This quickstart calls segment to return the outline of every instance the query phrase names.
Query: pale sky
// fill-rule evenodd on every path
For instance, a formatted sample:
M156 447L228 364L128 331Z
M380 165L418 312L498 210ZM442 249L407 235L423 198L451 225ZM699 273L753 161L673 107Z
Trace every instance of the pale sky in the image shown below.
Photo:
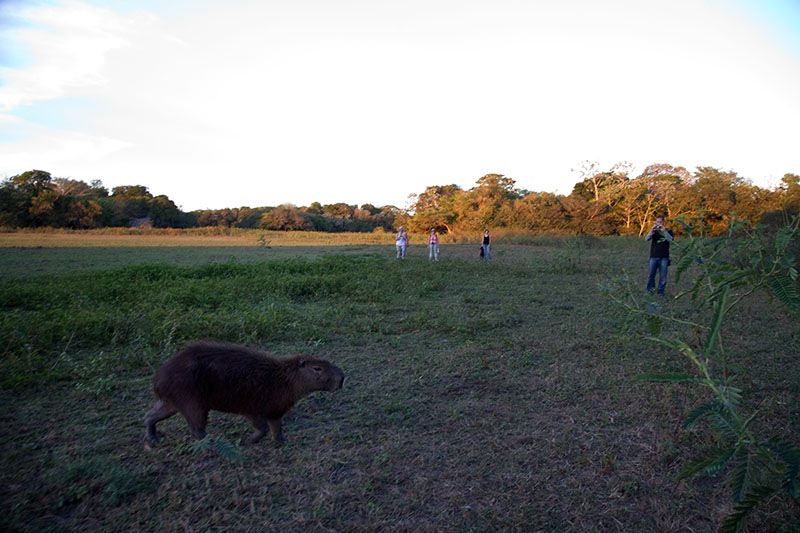
M603 170L622 160L634 164L634 176L651 163L731 169L760 186L775 187L785 172L800 173L800 0L257 0L30 1L0 0L0 179L33 169L88 182L99 178L110 189L119 185L146 185L154 195L165 194L185 210L314 202L406 206L409 194L422 192L428 186L455 183L468 190L484 174L499 173L514 179L519 188L568 194L580 177L574 170L585 160L598 161Z

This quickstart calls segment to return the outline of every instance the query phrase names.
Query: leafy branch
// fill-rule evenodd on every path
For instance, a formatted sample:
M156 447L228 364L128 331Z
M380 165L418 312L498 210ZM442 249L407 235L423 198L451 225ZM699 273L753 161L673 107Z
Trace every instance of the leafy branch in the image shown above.
M798 293L796 260L791 251L792 244L800 237L800 217L796 217L770 237L760 228L732 218L725 234L717 237L705 238L702 230L680 221L687 235L683 244L676 244L680 251L675 277L677 285L683 275L691 272L694 276L689 287L674 298L691 297L694 319L679 318L664 313L664 306L650 296L639 296L634 284L626 279L616 279L612 287L603 287L604 292L625 311L621 321L621 334L631 335L638 318L644 318L648 332L643 338L681 354L691 362L694 369L691 373L647 373L637 376L636 380L663 383L690 383L709 389L712 399L691 410L682 426L687 429L702 421L708 421L723 445L686 464L677 476L679 480L702 474L714 474L729 466L729 478L735 511L725 519L722 530L728 532L740 531L751 511L777 494L784 494L800 507L800 449L794 443L775 437L765 440L756 435L750 428L761 412L757 410L746 416L741 409L742 390L735 386L736 376L728 376L728 363L723 341L723 324L730 311L757 291L767 290L793 315L800 316L800 297ZM695 331L690 342L664 335L665 323L689 326Z

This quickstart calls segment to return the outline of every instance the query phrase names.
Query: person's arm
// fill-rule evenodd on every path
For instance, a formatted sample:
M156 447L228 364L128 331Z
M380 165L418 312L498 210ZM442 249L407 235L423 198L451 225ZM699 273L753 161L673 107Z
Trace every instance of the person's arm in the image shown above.
M671 230L666 230L661 232L662 237L668 241L671 242L675 239Z
M648 233L645 237L645 240L651 240L654 235L655 231L654 226Z

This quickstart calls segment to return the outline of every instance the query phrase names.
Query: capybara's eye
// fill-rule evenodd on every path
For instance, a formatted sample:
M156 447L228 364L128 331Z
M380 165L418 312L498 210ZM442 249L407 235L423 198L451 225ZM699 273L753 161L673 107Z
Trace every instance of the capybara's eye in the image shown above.
M312 369L316 372L322 372L322 368L317 366Z

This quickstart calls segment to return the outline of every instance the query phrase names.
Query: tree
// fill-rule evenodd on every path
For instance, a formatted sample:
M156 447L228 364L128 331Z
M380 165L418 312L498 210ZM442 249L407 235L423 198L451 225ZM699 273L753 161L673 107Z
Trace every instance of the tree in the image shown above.
M704 225L710 226L711 233L720 233L727 227L730 216L735 210L737 200L734 186L742 184L743 180L734 172L724 172L712 167L698 167L694 175L694 180L689 187L684 188L682 192L686 197L687 204L694 207L688 212L693 216L701 218Z
M625 228L624 233L629 233L638 232L641 236L642 226L637 223L637 214L643 210L649 213L652 202L652 197L648 198L648 188L644 180L635 179L624 181L613 186L607 195L609 198L613 197L613 201L608 201L612 205L611 212L611 216L620 223L621 226Z
M176 206L174 202L164 195L160 195L149 200L148 205L148 215L151 220L152 226L158 228L165 228L169 227L176 228L183 228L191 226L193 222L191 215L184 213Z
M68 200L66 211L61 218L62 224L67 227L75 229L89 229L96 228L102 220L103 208L97 201L87 198L61 197Z
M795 174L787 173L783 177L779 189L781 206L785 209L792 210L800 210L800 176Z
M31 196L37 195L51 188L51 173L39 170L31 170L19 175L15 176L10 179L11 185L18 190Z
M150 202L153 198L147 187L135 185L127 185L113 188L110 199L116 213L117 223L120 225L128 225L131 219L142 218L149 216Z
M675 218L685 212L692 205L682 200L680 193L682 189L692 182L692 176L685 168L662 164L648 166L642 174L641 178L647 181L648 195L655 205L657 210L663 212L670 218ZM649 224L649 219L643 224Z
M594 201L599 201L599 181L597 177L598 171L598 163L595 161L584 160L577 169L570 169L574 172L579 172L580 176L580 180L573 190L573 195L584 197L584 191L593 193ZM584 198L588 200L590 198Z
M477 180L477 187L471 189L478 194L479 198L489 198L493 200L510 199L520 198L521 196L515 186L515 180L498 174L487 174Z
M287 231L291 230L308 231L314 229L307 215L294 206L288 205L284 205L275 208L268 212L263 214L259 223L259 227L270 230L282 230Z
M340 218L351 219L353 216L355 210L355 206L349 205L345 203L339 203L331 204L327 204L323 206L323 213L335 217Z
M147 187L139 185L127 185L123 186L114 187L112 191L112 197L141 198L152 198L152 194L149 192Z
M455 223L458 216L455 207L455 198L464 191L457 185L451 184L442 186L429 186L422 194L410 196L411 204L411 210L414 215L408 225L412 231L427 231L433 228L451 233L455 230Z
M480 230L491 227L504 225L509 218L506 207L510 207L514 200L521 198L520 192L516 189L514 180L498 174L487 174L477 180L477 186L455 198L455 209L458 216L458 225L470 230Z
M540 231L553 230L565 230L568 226L567 212L561 202L562 197L552 193L544 192L539 193L531 192L521 199L514 200L513 211L516 217L512 225L528 230Z

